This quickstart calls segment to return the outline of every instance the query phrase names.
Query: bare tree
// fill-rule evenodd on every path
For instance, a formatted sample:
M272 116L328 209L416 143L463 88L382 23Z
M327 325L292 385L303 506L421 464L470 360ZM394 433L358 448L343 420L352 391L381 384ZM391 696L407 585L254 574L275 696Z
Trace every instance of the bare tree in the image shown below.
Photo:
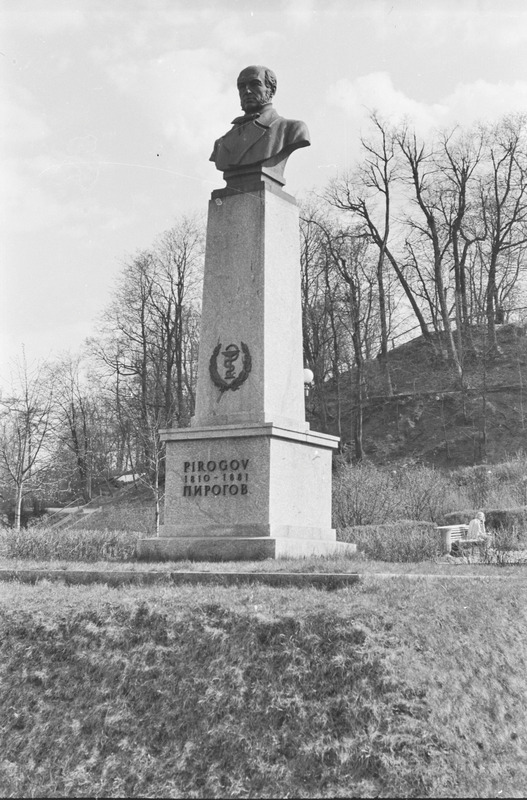
M114 382L116 410L122 422L123 434L134 435L142 428L147 433L151 428L152 412L162 427L188 424L193 405L195 363L189 364L189 359L197 359L197 339L198 295L203 253L203 234L197 222L185 219L162 235L151 250L139 253L126 264L109 307L104 314L102 335L91 342L92 352L108 368ZM135 439L134 447L142 451L142 458L133 458L134 463L152 464L154 441L146 434Z
M15 501L15 528L20 529L21 523L22 503L27 488L35 489L38 485L38 480L46 464L50 446L51 430L50 426L53 401L53 388L44 364L40 368L29 369L24 353L17 367L17 375L11 396L0 400L0 460L5 475L13 490Z
M368 237L378 250L376 277L379 301L380 343L380 357L388 393L392 391L388 359L388 350L390 306L395 303L395 298L386 292L386 266L391 265L410 307L415 315L425 339L431 343L431 335L413 289L405 274L405 269L398 254L390 244L392 236L394 210L393 198L396 184L400 181L400 169L397 158L397 133L373 111L370 116L372 127L372 137L361 139L364 156L355 170L331 181L325 195L329 203L342 211L351 213L353 222L362 226L363 234Z
M404 125L397 134L397 140L401 152L406 162L409 173L408 181L413 188L415 204L420 213L419 216L408 216L407 222L412 234L421 243L420 252L422 258L429 254L436 299L446 340L448 354L460 378L462 378L462 369L461 358L455 345L450 317L450 308L447 295L449 278L448 254L450 243L450 231L442 225L444 192L440 182L441 171L437 163L437 155L431 146L419 140L413 131ZM407 247L415 254L410 237L407 238Z
M59 441L73 457L75 478L74 482L80 489L86 503L92 499L92 488L94 460L93 447L93 420L94 410L93 405L82 385L80 373L80 356L64 355L54 370L57 387L56 406L56 424Z
M56 491L82 496L85 502L89 502L97 489L101 492L101 484L108 484L109 478L124 471L126 461L127 443L119 424L120 420L114 405L115 388L107 378L94 368L94 364L82 354L73 355L67 352L62 354L55 364L49 366L56 387L53 420L56 448L53 459L54 467L50 472L54 477Z
M380 199L382 220L380 227L374 225L365 203L359 207L373 242L378 246L378 256L376 272L379 304L380 338L380 360L385 379L387 393L392 394L392 387L388 359L388 317L384 275L391 224L391 193L392 185L397 176L397 164L395 154L395 137L386 123L382 121L376 112L371 112L370 119L374 128L375 136L369 139L361 138L362 147L365 152L365 159L360 170L363 183L366 189L375 192Z
M190 415L189 401L193 395L187 394L185 378L186 356L190 355L185 346L189 331L184 324L190 322L189 313L198 306L202 274L202 263L204 251L203 231L196 221L186 218L161 236L154 250L157 269L154 274L155 289L150 300L157 318L158 338L157 342L158 362L162 367L163 394L164 406L163 411L164 425L176 422L178 426L188 422Z
M104 313L101 336L91 340L90 347L106 377L119 427L124 463L138 481L145 484L152 491L156 505L156 529L159 524L159 500L164 471L164 445L159 436L159 428L188 425L193 411L197 361L199 314L199 299L204 243L202 227L197 220L184 218L160 236L151 249L137 254L127 262L119 279L111 303Z
M367 348L366 341L371 328L372 317L378 318L378 300L376 289L375 273L371 268L371 260L367 254L368 242L359 228L338 228L327 221L312 218L312 222L318 226L323 234L329 262L338 281L339 290L335 297L342 327L348 326L353 354L353 364L355 380L354 407L352 417L352 431L355 459L360 462L364 456L363 439L363 411L366 386L365 371L365 352Z
M339 304L342 293L333 258L327 244L330 226L327 215L319 203L314 202L309 206L305 206L302 213L300 226L301 238L301 274L304 354L305 362L313 370L315 403L324 431L328 429L330 413L328 409L326 383L330 380L335 387L336 399L335 419L337 434L341 437L342 389L342 372L350 370L349 347L349 335L342 321Z
M449 236L451 244L451 254L454 276L454 305L458 339L457 343L458 353L462 359L463 348L462 331L470 336L471 317L469 303L467 271L471 264L470 256L471 248L483 238L484 234L477 220L477 209L474 196L473 185L477 170L481 163L485 140L484 132L480 128L466 134L462 133L456 137L454 131L448 134L441 134L438 161L443 178L441 198L441 208L444 226Z
M345 296L348 306L355 365L355 407L353 417L353 434L355 461L362 461L364 456L363 437L363 418L366 382L365 372L364 333L367 329L366 320L371 313L374 302L373 282L365 267L367 260L365 256L368 242L348 231L341 234L331 249L339 274L347 289Z
M152 494L154 501L154 527L156 535L159 535L161 502L162 498L162 481L164 477L166 448L164 443L161 439L160 430L163 425L163 411L149 403L147 409L146 426L144 419L139 419L133 412L133 398L131 398L131 407L129 412L125 414L128 422L131 435L128 439L129 450L128 454L129 464L137 483L147 488ZM131 446L132 442L140 443L145 440L142 447L136 448L135 452ZM144 461L144 453L148 453L148 462Z
M511 273L509 268L513 263L512 282L516 281L520 264L517 255L524 255L527 242L527 115L515 115L506 117L490 129L488 152L490 167L480 186L481 210L487 236L480 251L487 269L487 283L485 295L487 320L491 348L497 350L496 323L502 316L500 303L499 274L501 268L510 281Z

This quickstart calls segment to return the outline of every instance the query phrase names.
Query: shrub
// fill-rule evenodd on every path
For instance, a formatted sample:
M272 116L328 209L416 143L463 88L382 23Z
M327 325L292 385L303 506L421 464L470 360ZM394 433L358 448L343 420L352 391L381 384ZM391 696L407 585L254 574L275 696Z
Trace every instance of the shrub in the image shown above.
M338 531L338 538L342 541L356 544L361 554L370 559L392 562L413 562L430 560L441 555L442 551L441 539L434 524L429 522L407 521L401 521L385 524L349 527Z
M456 483L465 495L469 505L475 507L487 505L490 493L494 489L496 482L496 478L492 469L487 465L478 465L476 466L462 468L456 471L455 476Z
M333 477L333 504L334 526L338 528L344 528L355 525L365 525L383 522L392 517L397 500L392 481L392 477L389 473L370 464L365 463L357 466L346 465Z
M87 530L89 528L96 530L124 531L128 530L139 531L144 535L154 535L154 511L153 504L143 505L137 503L121 504L113 506L106 504L87 518L83 517L73 524L72 528Z
M507 531L501 530L493 536L492 542L481 554L481 562L487 564L496 564L500 566L521 565L527 565L527 554L526 556L527 542L524 536L515 528L511 531Z
M513 524L510 528L500 528L494 533L492 543L493 549L506 551L527 550L527 533L524 527L520 528Z
M365 463L354 466L346 465L337 472L333 482L333 501L334 525L341 528L381 523L403 519L434 521L446 512L454 504L453 485L449 477L435 469L423 466L400 467L392 470L384 469Z
M500 464L480 465L458 469L453 474L453 479L461 493L465 498L465 502L461 507L499 506L503 508L527 504L527 456L519 453L507 461Z
M522 507L505 509L492 509L484 510L487 530L492 531L497 534L500 533L516 531L515 536L518 542L523 542L527 547L527 506ZM480 509L476 509L451 512L443 515L444 525L467 524L471 520Z
M399 509L401 516L408 519L434 521L438 519L447 509L452 507L452 484L449 477L435 469L423 466L398 470L394 476L399 496Z
M89 562L102 561L128 561L134 559L136 542L145 534L138 532L131 532L104 530L92 530L28 528L18 531L13 529L5 531L3 537L3 547L6 557L28 559L81 561Z
M487 532L492 533L492 538L488 547L482 553L481 559L483 563L504 565L509 564L527 563L525 553L527 549L527 507L508 509L492 509L485 511ZM444 514L444 524L467 524L475 515L477 510L465 510Z
M467 524L474 518L476 513L482 509L478 508L474 510L458 510L444 514L440 519L438 525L456 525Z

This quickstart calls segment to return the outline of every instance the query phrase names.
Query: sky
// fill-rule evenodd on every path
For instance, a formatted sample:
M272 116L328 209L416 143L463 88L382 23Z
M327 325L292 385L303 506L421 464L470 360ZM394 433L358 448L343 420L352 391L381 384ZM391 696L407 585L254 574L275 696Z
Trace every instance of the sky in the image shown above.
M292 154L286 169L286 191L300 199L355 163L371 109L392 121L407 117L422 131L491 120L511 112L527 112L527 3L523 0L223 0L1 0L0 5L0 93L5 116L0 139L0 387L23 352L32 363L78 351L86 337L97 334L99 320L126 259L147 248L182 215L206 215L210 192L225 185L221 174L209 160L213 142L230 128L230 120L240 112L235 80L248 64L264 64L275 71L279 83L273 105L282 116L307 122L313 145Z

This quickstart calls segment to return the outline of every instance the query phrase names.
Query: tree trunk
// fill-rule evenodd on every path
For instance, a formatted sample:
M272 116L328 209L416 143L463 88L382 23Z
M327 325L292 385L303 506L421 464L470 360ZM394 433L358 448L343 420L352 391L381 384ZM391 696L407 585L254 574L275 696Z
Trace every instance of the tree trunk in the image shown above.
M385 253L385 246L383 245L379 255L377 267L377 282L379 294L379 305L380 315L381 337L380 361L385 385L386 393L391 396L393 392L389 367L388 356L388 339L386 305L386 301L383 277L383 272Z
M494 353L498 353L498 346L496 330L495 307L496 283L496 255L492 252L490 261L486 297L486 306L487 326L489 338L490 350Z
M430 331L413 293L396 260L389 250L387 250L386 254L399 280L409 302L416 317L424 339L435 349L435 346Z
M18 532L21 528L22 507L23 493L23 483L20 483L16 488L15 516L14 521L14 527Z
M360 463L364 458L363 443L363 399L362 395L363 385L363 371L361 363L356 366L356 395L357 399L356 403L355 412L353 416L353 435L355 455L355 460Z

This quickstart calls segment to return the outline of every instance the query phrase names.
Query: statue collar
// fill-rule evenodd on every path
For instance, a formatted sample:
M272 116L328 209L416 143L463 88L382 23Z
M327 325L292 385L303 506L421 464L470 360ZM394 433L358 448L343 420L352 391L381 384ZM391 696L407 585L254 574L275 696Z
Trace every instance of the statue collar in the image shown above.
M249 113L238 117L232 120L231 124L236 125L243 125L256 120L258 124L264 127L269 127L270 125L276 118L278 116L271 103L268 103L262 107L260 112Z

